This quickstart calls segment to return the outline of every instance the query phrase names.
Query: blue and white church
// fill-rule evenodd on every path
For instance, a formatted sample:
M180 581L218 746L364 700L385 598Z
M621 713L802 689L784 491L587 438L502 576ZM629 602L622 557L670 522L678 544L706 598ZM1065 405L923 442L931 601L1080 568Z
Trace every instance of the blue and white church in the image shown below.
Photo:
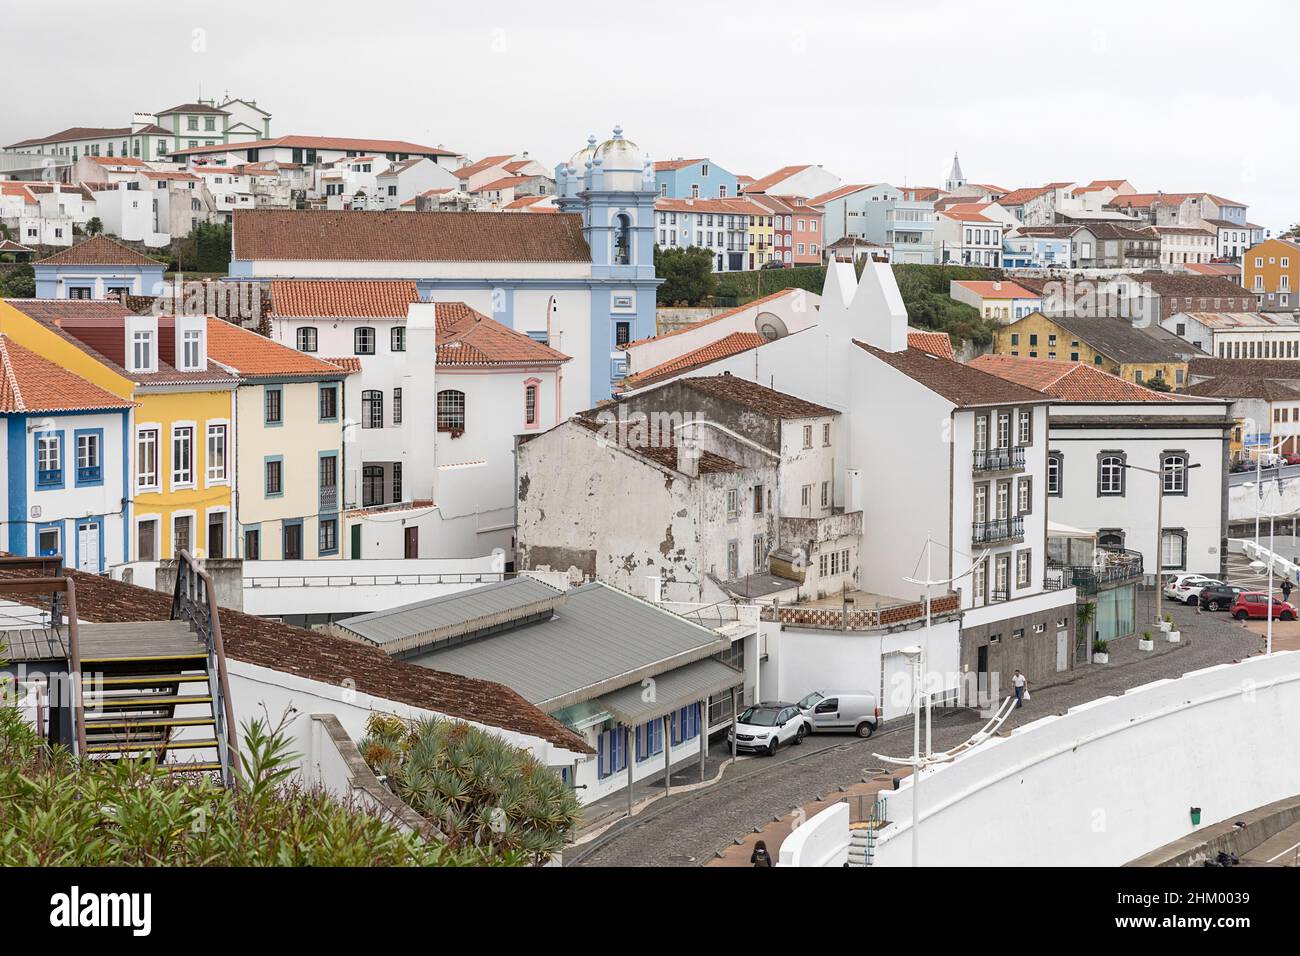
M652 162L616 127L609 138L599 143L594 136L567 161L555 167L558 214L529 213L288 210L243 210L235 212L230 276L234 279L413 280L423 301L460 302L571 357L564 367L561 414L570 415L608 397L625 370L622 344L655 334L656 279L653 256L655 181Z

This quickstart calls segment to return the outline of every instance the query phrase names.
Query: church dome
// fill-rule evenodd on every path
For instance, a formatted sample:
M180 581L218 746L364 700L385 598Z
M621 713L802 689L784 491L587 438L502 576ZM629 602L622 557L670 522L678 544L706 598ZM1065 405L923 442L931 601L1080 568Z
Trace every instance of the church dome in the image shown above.
M602 166L607 170L633 170L640 171L643 163L641 151L637 145L624 137L622 127L615 126L612 138L600 144L595 150L595 155L600 158Z
M597 141L595 135L590 135L586 146L574 154L569 161L568 166L578 174L584 173L586 163L594 158L597 150Z

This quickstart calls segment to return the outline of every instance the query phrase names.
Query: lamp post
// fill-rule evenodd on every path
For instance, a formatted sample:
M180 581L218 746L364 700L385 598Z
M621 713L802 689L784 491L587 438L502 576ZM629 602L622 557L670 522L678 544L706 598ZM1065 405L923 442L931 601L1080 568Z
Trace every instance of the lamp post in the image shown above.
M1163 515L1162 510L1164 491L1165 468L1153 469L1125 463L1123 467L1127 469L1151 474L1157 477L1156 487L1157 495L1156 525L1155 576L1156 600L1156 609L1155 619L1158 624L1162 619L1162 596L1161 573L1163 569L1162 553L1163 537ZM1185 471L1200 467L1200 464L1189 464L1184 465Z

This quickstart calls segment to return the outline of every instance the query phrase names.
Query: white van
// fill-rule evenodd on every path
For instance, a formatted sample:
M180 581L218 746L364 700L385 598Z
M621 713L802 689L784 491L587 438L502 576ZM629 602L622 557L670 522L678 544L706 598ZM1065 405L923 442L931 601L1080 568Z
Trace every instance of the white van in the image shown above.
M853 732L864 738L870 737L880 721L881 713L877 698L874 694L861 692L814 691L800 700L797 705L803 715L809 719L814 732Z

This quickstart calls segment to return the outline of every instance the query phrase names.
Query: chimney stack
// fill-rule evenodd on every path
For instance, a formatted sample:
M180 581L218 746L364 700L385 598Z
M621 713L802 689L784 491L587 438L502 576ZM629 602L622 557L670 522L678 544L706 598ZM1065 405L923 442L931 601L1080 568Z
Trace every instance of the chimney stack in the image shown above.
M700 449L698 441L695 437L677 433L676 438L677 470L691 478L696 478L699 474L699 465Z

